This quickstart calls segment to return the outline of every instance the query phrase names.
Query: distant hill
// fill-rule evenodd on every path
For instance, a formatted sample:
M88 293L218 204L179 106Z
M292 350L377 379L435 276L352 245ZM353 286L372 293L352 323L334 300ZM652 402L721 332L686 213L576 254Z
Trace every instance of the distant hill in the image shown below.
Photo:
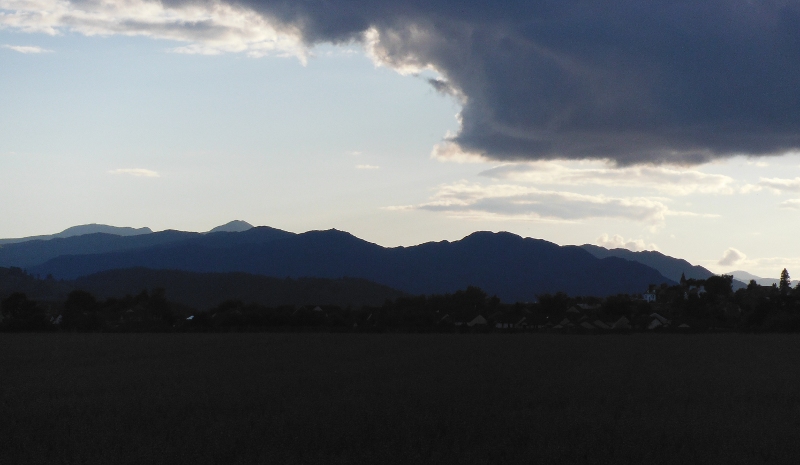
M180 243L188 247L231 247L248 243L262 243L275 239L294 235L292 233L268 227L256 227L240 233L221 232L206 234L168 230L145 235L123 236L99 233L41 241L31 241L0 246L0 266L13 266L30 269L57 257L76 255L99 254L132 250L140 250L175 243ZM68 277L76 277L86 273L77 274L71 273ZM96 269L90 272L101 271ZM117 267L101 269L112 269Z
M36 240L49 240L59 238L65 238L90 234L100 233L121 236L132 236L153 233L151 229L146 227L140 228L122 227L118 227L100 224L89 224L70 227L59 233L48 235L31 236L22 238L0 239L0 245L18 243Z
M246 231L253 228L252 225L244 221L239 220L235 220L230 222L223 225L218 226L208 231L208 233L225 232L241 232Z
M657 270L663 275L674 281L679 281L683 272L687 279L708 279L706 278L716 275L704 267L694 265L683 259L674 258L655 251L642 251L636 252L626 249L621 248L609 249L590 244L579 246L598 258L617 257L641 263Z
M658 271L663 275L674 281L679 281L683 273L687 279L706 279L716 274L701 266L693 265L685 260L668 256L656 251L642 251L636 252L621 248L609 249L590 244L585 244L580 247L589 252L597 258L617 257L644 264ZM734 275L733 290L746 287L746 281L742 282L739 278Z
M328 279L322 278L276 278L237 272L229 273L198 273L174 270L155 270L136 268L107 271L79 278L73 282L74 286L105 298L137 294L143 290L164 288L168 300L202 310L213 307L226 300L238 299L246 303L253 302L272 307L283 305L296 305L381 306L387 299L392 300L407 294L363 279L351 278Z
M277 277L362 278L413 294L443 294L476 285L508 302L536 300L537 295L562 291L572 295L591 295L602 296L621 293L641 293L651 284L674 283L649 266L615 257L599 259L579 247L557 245L540 239L523 238L510 233L476 232L459 241L432 242L410 247L384 248L338 230L318 231L296 234L260 226L243 232L201 235L141 248L59 256L28 269L34 273L72 279L107 270L140 267L205 272L242 272Z
M268 277L243 273L199 273L171 270L128 269L107 271L80 278L74 281L62 281L35 278L19 269L0 268L0 300L15 292L24 292L30 299L42 301L63 301L72 290L79 289L88 291L100 298L118 298L160 288L165 289L167 299L199 310L211 308L226 300L238 299L246 303L255 302L265 306L298 305L379 306L388 299L393 301L405 293L363 279L347 278L338 279L308 278L293 279Z
M94 254L149 247L160 244L185 240L201 234L176 231L163 231L156 233L132 236L122 236L103 233L97 233L65 238L56 238L48 240L37 240L8 244L0 246L0 266L15 266L28 269L57 257L69 255Z
M763 278L741 270L737 270L726 274L734 275L734 278L745 283L749 283L751 280L755 280L757 284L764 286L778 285L780 283L780 279L772 278ZM792 286L795 286L800 281L796 280L791 281Z
M10 268L0 267L0 300L5 298L15 292L20 292L25 293L28 297L36 300L49 301L61 301L65 299L68 293L75 289L68 283L51 279L39 279L26 273L22 270L18 268Z

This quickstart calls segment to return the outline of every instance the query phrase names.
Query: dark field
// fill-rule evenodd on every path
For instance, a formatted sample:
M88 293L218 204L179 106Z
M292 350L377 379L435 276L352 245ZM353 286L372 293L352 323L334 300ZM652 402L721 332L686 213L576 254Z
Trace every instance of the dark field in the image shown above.
M781 335L618 335L603 336L519 335L189 334L0 334L0 463L351 463L369 461L376 463L683 463L700 461L722 463L796 463L800 456L800 337Z

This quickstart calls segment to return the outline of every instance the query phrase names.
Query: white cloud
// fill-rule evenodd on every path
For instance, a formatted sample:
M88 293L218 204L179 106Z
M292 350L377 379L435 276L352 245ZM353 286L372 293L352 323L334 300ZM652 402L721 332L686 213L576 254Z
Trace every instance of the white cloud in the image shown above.
M216 54L227 52L240 52L255 57L270 54L296 56L305 62L306 52L298 31L286 26L277 26L252 10L213 0L208 2L192 3L175 2L171 6L160 2L141 0L128 0L124 1L102 0L84 2L57 0L0 0L0 29L6 28L27 32L55 35L69 31L91 36L125 35L130 36L141 36L187 43L172 49L175 53Z
M787 199L779 204L779 207L784 208L796 209L800 209L800 199Z
M465 151L457 144L449 141L445 141L435 145L431 153L431 157L437 160L444 162L469 163L483 163L487 161L483 154ZM453 135L449 134L445 137L448 138Z
M619 235L618 234L610 237L607 233L605 233L596 239L595 244L608 249L621 248L627 249L632 251L655 250L659 250L655 244L645 244L645 241L641 239L629 239L626 241L623 236Z
M800 192L800 176L793 179L779 178L764 178L762 177L757 184L747 184L740 189L742 193L757 192L766 189L777 195L786 192Z
M124 174L137 177L160 177L160 174L158 172L146 169L136 168L129 168L127 169L117 169L108 171L111 174Z
M717 263L722 266L732 266L738 264L742 262L746 259L746 255L740 251L732 247L730 247L724 252L722 257Z
M747 165L755 166L761 168L767 167L770 166L769 163L762 161L749 161L748 160Z
M373 165L363 164L359 164L361 165L356 165L356 169L363 170L376 170L380 168L379 166Z
M655 227L663 225L667 215L695 214L687 212L678 212L670 210L662 200L643 197L610 197L602 195L586 195L569 192L542 190L533 187L501 184L484 186L480 184L462 181L457 183L441 185L429 202L415 206L414 209L442 212L455 217L480 219L572 222L593 218L620 218L645 223Z
M594 163L588 168L574 167L551 161L541 161L532 163L506 164L484 171L480 175L496 179L502 179L539 184L564 185L600 185L614 187L648 188L674 195L686 195L696 193L721 194L731 194L735 192L733 178L723 175L702 173L701 171L651 166L636 166L620 168L611 168Z
M26 46L10 45L6 44L1 47L8 49L24 54L31 54L52 53L52 50L44 49L38 46Z

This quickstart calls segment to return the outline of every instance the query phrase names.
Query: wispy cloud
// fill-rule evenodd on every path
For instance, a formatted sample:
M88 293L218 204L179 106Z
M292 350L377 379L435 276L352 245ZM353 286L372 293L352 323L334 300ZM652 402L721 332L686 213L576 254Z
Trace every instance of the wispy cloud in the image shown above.
M137 168L128 168L124 169L117 169L108 171L110 174L121 175L128 175L138 177L160 177L160 174L157 172L152 170Z
M451 216L480 219L573 222L593 218L619 218L648 224L655 227L663 225L667 216L674 215L698 215L690 212L671 211L662 200L643 197L611 197L603 195L587 195L561 191L543 190L534 187L504 184L486 185L462 181L457 183L440 185L429 202L414 206L394 207L399 210L415 209L447 213Z
M15 51L19 53L26 54L33 54L52 53L52 50L42 48L38 46L24 46L4 44L0 47Z
M558 162L545 161L541 162L501 165L479 173L489 178L548 185L567 185L571 186L588 185L599 185L613 187L625 187L641 189L650 189L674 195L686 195L696 193L719 194L731 194L735 192L735 180L729 176L714 174L709 174L694 170L649 166L637 166L621 168L599 167L595 166L587 168L567 166Z
M654 243L647 244L641 239L631 239L625 240L623 236L619 235L610 236L606 233L597 238L595 244L609 249L622 248L633 251L654 250L658 250L658 247Z
M183 42L187 45L172 48L173 53L216 54L227 52L240 52L255 57L271 54L296 56L305 62L306 49L296 28L286 25L275 25L264 16L244 7L219 1L203 2L157 2L142 0L115 1L103 0L89 2L54 0L0 0L0 28L10 28L28 32L56 35L69 30L90 36L126 35L131 36L142 36Z
M376 170L380 168L379 166L366 164L359 164L361 165L356 165L356 169L363 170Z
M779 204L779 207L783 208L794 209L800 209L800 199L787 199Z
M752 185L746 186L748 191L757 191L763 189L768 189L777 194L784 192L800 192L800 176L793 179L779 178L764 178L762 177L756 185Z

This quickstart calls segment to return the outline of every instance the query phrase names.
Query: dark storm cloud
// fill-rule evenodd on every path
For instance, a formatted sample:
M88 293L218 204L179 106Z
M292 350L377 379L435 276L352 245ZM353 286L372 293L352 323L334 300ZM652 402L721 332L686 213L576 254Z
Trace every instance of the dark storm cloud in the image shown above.
M590 2L572 1L477 2L461 1L313 0L299 1L242 0L241 4L252 8L268 17L298 29L307 43L359 41L368 28L378 32L374 52L387 64L398 67L431 65L441 73L444 80L430 82L440 91L463 96L462 129L453 139L463 150L502 160L569 158L607 158L623 165L641 163L697 163L737 154L768 155L800 148L800 4L794 1L696 0Z

